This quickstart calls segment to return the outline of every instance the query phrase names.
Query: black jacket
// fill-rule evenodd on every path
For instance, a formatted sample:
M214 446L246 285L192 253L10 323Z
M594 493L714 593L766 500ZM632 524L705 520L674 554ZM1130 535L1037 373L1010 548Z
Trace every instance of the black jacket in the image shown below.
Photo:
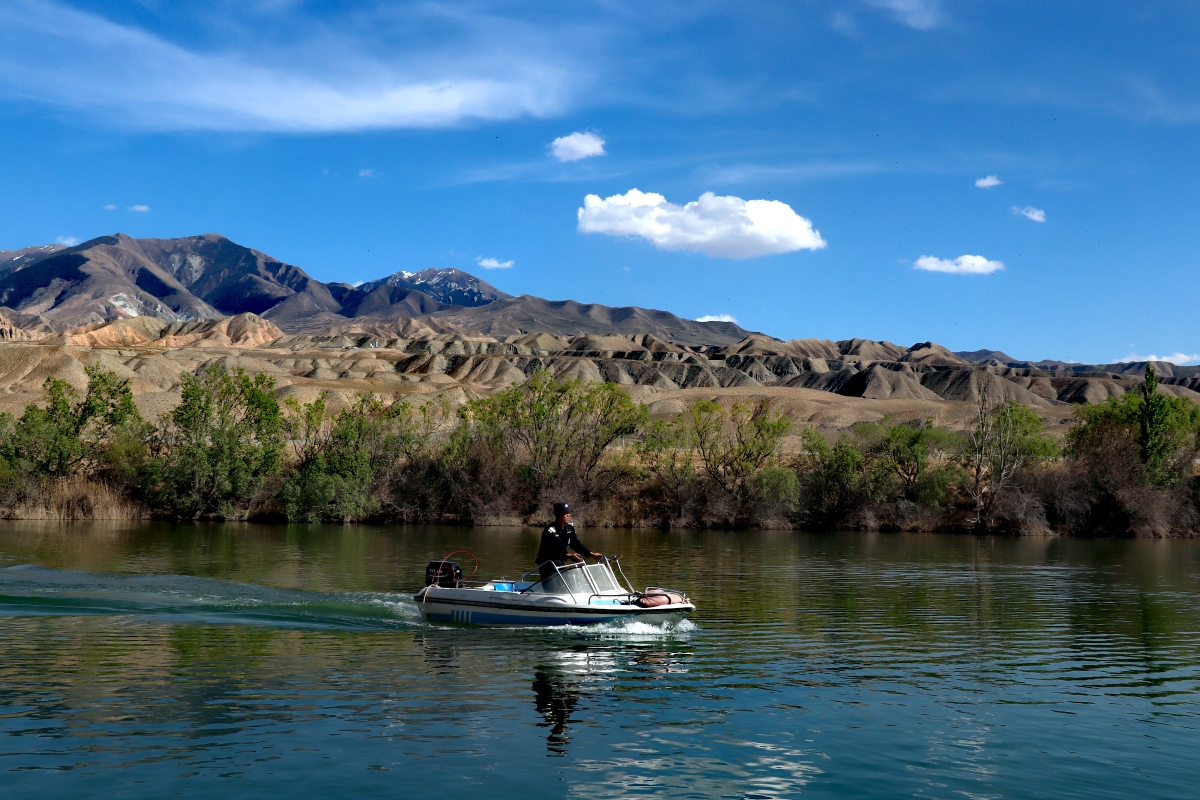
M556 524L552 524L543 529L540 545L534 562L540 565L547 561L562 562L566 560L569 548L584 556L590 555L591 551L582 544L578 537L574 527L571 523L567 523L560 532Z

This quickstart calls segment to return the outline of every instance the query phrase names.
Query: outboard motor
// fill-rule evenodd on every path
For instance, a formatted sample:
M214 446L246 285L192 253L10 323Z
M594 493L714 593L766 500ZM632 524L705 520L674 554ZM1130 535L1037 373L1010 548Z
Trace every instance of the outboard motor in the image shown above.
M426 567L425 586L434 585L445 588L458 588L462 578L462 571L458 562L442 561L430 561Z

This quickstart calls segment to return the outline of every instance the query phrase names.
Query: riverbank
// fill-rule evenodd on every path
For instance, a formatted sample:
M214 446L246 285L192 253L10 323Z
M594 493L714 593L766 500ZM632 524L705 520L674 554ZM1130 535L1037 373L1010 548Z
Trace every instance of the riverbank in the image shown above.
M576 503L574 519L581 528L602 528L678 530L825 530L819 519L835 520L841 530L867 532L993 533L1040 536L1195 538L1200 534L1196 524L1197 502L1194 485L1174 491L1142 486L1121 494L1122 506L1108 509L1108 518L1096 513L1094 491L1068 463L1050 463L1025 475L1022 483L1009 488L992 510L987 526L976 525L974 503L967 493L952 486L945 501L933 505L899 499L845 505L841 514L818 515L798 504L773 516L757 513L739 525L706 523L691 509L693 515L664 518L644 513L649 508L661 508L661 488L652 484L637 486L604 499L588 498ZM106 483L75 476L44 483L15 503L0 507L0 519L14 521L123 522L180 520ZM383 510L345 521L377 526L398 523L434 523L459 527L538 528L548 522L548 513L422 513L392 513ZM266 502L259 509L235 518L271 526L290 523L277 502Z
M994 403L985 391L975 407L974 423L962 431L940 427L931 420L859 424L837 433L797 424L765 398L749 403L698 399L672 418L650 422L650 410L613 384L555 379L545 370L510 388L455 408L445 401L415 405L364 394L334 414L320 397L308 403L277 402L271 377L211 365L198 375L183 373L180 403L152 424L140 418L127 381L97 367L88 369L88 389L82 398L64 381L46 379L47 406L29 405L21 417L0 416L0 516L12 519L214 519L267 521L496 524L543 524L551 501L568 497L577 508L579 521L591 527L848 529L894 531L961 531L1033 534L1186 537L1200 534L1200 484L1193 465L1200 448L1200 404L1159 392L1152 370L1139 391L1079 408L1066 434L1051 436L1035 412L1012 401Z

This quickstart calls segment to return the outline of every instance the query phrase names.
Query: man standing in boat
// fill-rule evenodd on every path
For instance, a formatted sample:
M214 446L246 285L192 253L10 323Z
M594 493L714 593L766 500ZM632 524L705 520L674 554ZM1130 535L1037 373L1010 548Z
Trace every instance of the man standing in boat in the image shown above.
M556 521L545 528L542 533L540 545L535 560L538 565L541 577L545 579L556 573L556 568L564 565L567 560L580 561L580 555L600 559L601 553L591 551L582 544L571 521L571 509L567 502L556 502L553 507Z

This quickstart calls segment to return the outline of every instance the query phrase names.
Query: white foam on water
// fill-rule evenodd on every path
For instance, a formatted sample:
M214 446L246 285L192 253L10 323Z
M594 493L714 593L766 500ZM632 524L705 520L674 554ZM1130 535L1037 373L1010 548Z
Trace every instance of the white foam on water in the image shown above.
M628 619L586 626L557 626L549 630L577 635L582 634L597 635L602 639L643 640L687 637L692 633L701 629L689 619L659 624L655 624L635 619Z
M416 602L406 595L376 595L368 598L368 602L373 605L387 609L397 618L406 622L420 622L422 618Z

